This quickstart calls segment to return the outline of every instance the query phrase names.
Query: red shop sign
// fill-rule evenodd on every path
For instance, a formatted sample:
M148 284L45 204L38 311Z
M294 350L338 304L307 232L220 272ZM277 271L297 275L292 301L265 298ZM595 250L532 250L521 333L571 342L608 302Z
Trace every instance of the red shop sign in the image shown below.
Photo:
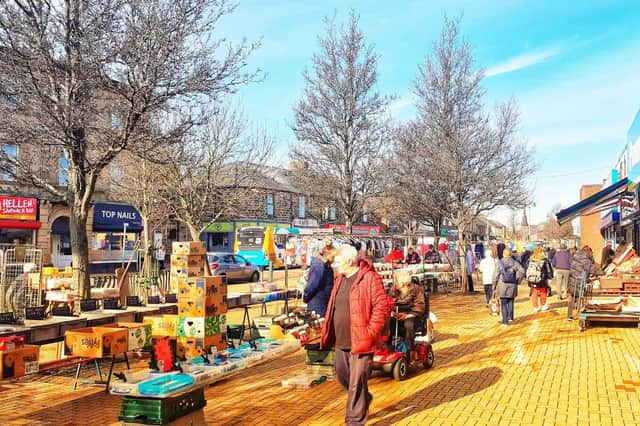
M0 219L15 220L20 220L35 221L37 217L37 212L38 200L35 198L29 198L9 196L0 195Z

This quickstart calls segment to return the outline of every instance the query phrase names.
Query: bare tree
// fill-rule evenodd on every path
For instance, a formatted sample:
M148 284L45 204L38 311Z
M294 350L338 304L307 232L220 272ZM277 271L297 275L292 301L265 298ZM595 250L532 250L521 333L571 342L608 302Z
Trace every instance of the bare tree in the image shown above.
M175 218L186 226L193 240L199 240L203 230L223 215L232 216L245 205L263 174L263 169L272 156L273 140L264 129L251 131L241 113L227 106L223 106L212 113L206 125L195 128L185 135L184 141L166 150L166 155L158 177L160 198Z
M414 84L418 102L418 123L422 130L424 155L435 162L438 172L434 175L449 192L448 201L450 219L458 230L459 247L461 266L465 267L465 233L479 214L501 207L523 208L530 197L526 181L535 168L530 149L517 136L519 118L515 102L511 100L498 106L495 115L484 113L483 97L485 93L481 86L483 72L475 68L471 45L463 40L459 32L459 20L446 19L440 38L434 44L433 52L419 68L419 75Z
M0 3L0 77L5 89L3 95L12 95L17 103L0 107L0 142L18 145L20 152L42 151L43 147L52 146L68 161L68 182L63 188L43 179L39 164L33 164L29 155L12 158L4 153L0 154L0 168L20 181L35 185L66 201L71 209L70 226L74 275L80 294L86 297L89 292L88 262L87 217L98 176L117 155L124 150L136 152L166 143L194 124L193 114L180 114L173 126L155 134L156 140L150 141L149 129L161 114L170 115L204 103L215 102L221 94L232 92L240 85L254 79L255 73L245 73L246 59L254 47L243 43L233 46L214 36L220 18L234 9L226 1L188 0L69 0L54 2L43 0L8 0Z
M553 206L551 210L547 216L547 220L544 224L543 231L544 238L548 241L558 241L574 239L575 237L574 231L571 222L567 222L562 224L559 224L556 219L556 215L562 208L560 204L558 204Z
M333 20L327 20L326 34L320 41L320 52L313 56L311 69L304 72L306 85L303 96L295 108L295 122L293 129L299 142L291 149L292 160L304 162L312 175L317 177L313 186L317 186L320 182L332 184L329 189L335 196L336 206L345 218L345 231L351 233L353 223L361 216L366 198L379 194L380 155L387 137L387 123L385 111L390 99L376 92L378 56L365 43L364 36L358 25L358 16L353 12L346 27L337 27ZM313 192L313 188L307 187L306 191Z
M450 213L448 181L439 178L440 169L436 158L429 155L429 151L424 149L425 139L422 127L416 122L411 122L399 127L396 133L396 139L393 155L390 161L391 181L386 185L389 199L394 200L394 209L402 216L419 223L425 224L433 228L435 235L435 244L437 245L445 222Z

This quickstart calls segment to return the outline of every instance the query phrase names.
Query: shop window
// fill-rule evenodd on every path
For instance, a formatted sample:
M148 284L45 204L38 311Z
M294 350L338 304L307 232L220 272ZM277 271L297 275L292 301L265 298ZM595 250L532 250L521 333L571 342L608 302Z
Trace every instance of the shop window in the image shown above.
M306 201L304 196L300 196L298 200L298 218L303 219L306 217L306 213L305 204Z
M14 229L4 228L0 230L0 244L33 244L33 236L34 232L32 230Z
M368 221L368 213L364 212L362 216L362 222L367 223Z
M111 183L111 187L112 191L114 191L121 187L124 177L124 168L121 164L112 163L110 166Z
M68 169L69 167L67 158L63 155L60 155L59 160L59 165L58 163L59 168L58 175L58 186L67 186L68 184Z
M329 220L334 221L336 220L336 211L335 207L331 207L329 210Z
M94 232L92 239L92 246L91 261L112 260L121 260L128 261L135 246L139 235L135 233L111 232ZM123 250L124 243L124 252Z
M273 194L267 194L266 197L266 212L267 216L274 216L274 198Z
M18 149L17 145L2 145L1 148L4 154L7 158L9 162L16 161L18 158ZM15 179L13 175L17 172L17 170L14 165L12 168L12 173L0 173L0 180L10 181Z

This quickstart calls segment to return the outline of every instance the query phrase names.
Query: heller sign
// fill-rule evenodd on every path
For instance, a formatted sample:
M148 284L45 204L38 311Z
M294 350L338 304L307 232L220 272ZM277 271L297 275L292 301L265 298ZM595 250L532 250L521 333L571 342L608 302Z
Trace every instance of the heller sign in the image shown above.
M7 220L16 220L35 221L37 218L38 200L35 198L29 198L9 196L0 196L0 219Z

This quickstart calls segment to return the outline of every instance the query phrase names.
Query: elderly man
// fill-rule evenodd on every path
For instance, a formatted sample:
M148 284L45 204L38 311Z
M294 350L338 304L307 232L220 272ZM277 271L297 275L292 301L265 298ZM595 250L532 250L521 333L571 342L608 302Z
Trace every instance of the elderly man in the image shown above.
M336 371L339 381L348 391L345 421L346 425L365 425L368 415L368 411L372 396L368 391L368 382L374 350L378 346L381 332L389 315L389 308L381 278L367 262L360 268L356 248L346 245L337 249L334 265L336 275L323 326L321 344L325 349L335 345Z

